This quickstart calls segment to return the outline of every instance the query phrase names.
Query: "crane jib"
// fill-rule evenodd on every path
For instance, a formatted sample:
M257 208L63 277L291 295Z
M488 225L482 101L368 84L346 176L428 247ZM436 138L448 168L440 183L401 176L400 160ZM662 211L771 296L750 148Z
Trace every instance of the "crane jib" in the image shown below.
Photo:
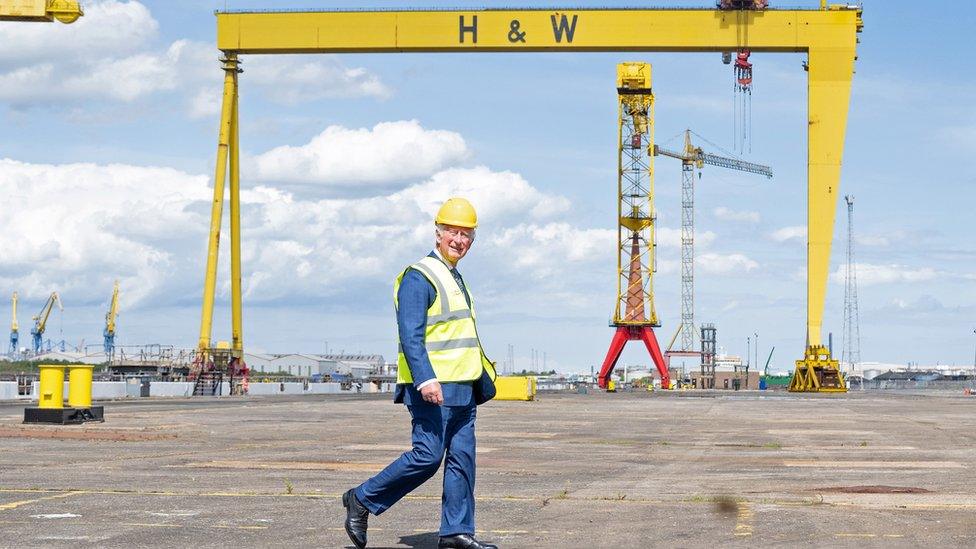
M707 164L759 174L771 178L773 174L771 168L762 165L734 159L727 158L705 153L701 155L701 160Z

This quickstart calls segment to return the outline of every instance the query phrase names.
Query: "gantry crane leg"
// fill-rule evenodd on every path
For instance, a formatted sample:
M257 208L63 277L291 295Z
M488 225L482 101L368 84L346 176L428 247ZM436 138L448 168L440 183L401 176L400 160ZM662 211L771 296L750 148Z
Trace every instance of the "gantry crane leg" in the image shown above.
M628 340L639 340L643 341L657 369L661 379L661 387L665 389L670 388L670 379L668 368L655 335L652 326L619 326L615 332L598 377L598 385L602 388L607 388L609 380L621 353Z
M232 331L233 337L232 352L236 358L240 358L243 349L240 250L240 206L238 112L238 88L239 60L235 54L227 53L221 61L225 73L215 175L207 262L205 276L197 361L199 366L203 366L212 355L211 336L221 227L225 184L229 163L230 181L230 238L232 309Z
M840 196L840 173L854 60L853 52L845 49L810 48L808 60L809 83L808 96L809 113L808 130L808 221L807 346L803 359L796 361L796 368L789 390L795 392L846 392L846 384L837 360L833 359L829 349L822 344L822 324L829 269L829 259L838 197Z

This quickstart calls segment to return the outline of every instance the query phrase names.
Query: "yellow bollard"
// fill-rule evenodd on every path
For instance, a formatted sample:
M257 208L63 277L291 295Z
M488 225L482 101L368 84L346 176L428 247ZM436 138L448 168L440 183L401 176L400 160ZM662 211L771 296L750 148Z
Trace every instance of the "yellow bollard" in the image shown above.
M68 403L70 407L77 408L92 408L93 365L68 365L69 377L69 390Z
M39 402L38 407L44 409L59 409L63 408L64 376L64 367L57 365L40 365L39 388Z

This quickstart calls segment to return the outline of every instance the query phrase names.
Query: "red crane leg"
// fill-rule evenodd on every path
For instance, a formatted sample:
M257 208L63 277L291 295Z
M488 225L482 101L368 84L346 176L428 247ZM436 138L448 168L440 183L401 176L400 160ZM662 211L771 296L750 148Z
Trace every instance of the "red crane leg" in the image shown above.
M661 380L661 389L670 389L670 379L668 367L662 354L654 333L652 327L648 326L642 326L640 330L640 336L648 350L658 370Z
M616 330L609 347L608 352L601 368L598 378L598 386L605 389L618 359L626 343L630 338L628 327L620 326Z

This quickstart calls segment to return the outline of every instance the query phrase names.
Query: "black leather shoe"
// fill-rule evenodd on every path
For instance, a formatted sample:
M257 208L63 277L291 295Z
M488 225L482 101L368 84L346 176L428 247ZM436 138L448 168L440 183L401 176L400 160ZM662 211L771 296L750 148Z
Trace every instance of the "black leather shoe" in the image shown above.
M440 537L438 545L438 549L499 549L496 545L480 542L470 535L465 534L453 535L455 536Z
M344 524L346 532L350 539L358 549L365 549L367 541L367 532L369 511L356 498L354 489L349 489L342 497L342 502L347 512L346 519Z

